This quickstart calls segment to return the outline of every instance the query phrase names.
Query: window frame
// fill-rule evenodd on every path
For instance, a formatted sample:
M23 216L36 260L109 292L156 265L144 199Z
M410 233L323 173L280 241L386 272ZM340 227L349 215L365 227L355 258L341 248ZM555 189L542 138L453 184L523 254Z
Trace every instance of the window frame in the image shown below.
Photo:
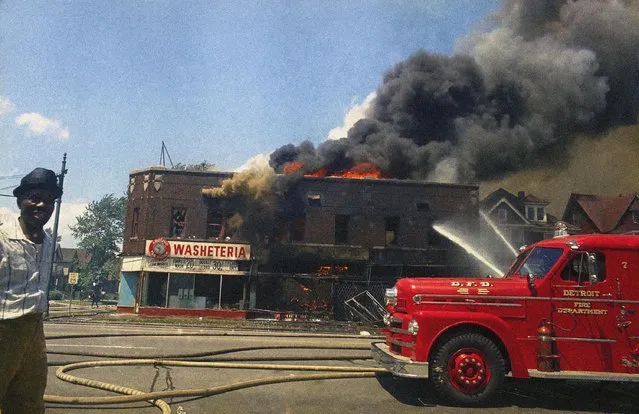
M187 219L187 215L188 211L186 207L171 207L170 224L169 233L169 237L179 238L183 237L186 229ZM177 217L178 213L182 213L182 220L178 222Z
M130 238L131 239L137 239L138 237L139 225L139 219L140 207L136 207L133 209L132 216Z

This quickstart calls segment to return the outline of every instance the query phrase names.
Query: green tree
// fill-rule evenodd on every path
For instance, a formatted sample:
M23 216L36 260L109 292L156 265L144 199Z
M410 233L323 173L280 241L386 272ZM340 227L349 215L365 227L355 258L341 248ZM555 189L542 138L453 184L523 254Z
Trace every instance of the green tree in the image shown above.
M76 217L76 224L70 226L73 236L80 240L78 246L86 251L89 257L88 262L79 266L79 287L83 290L90 288L94 282L98 284L103 285L110 275L114 276L118 268L118 256L123 239L123 234L125 215L126 197L116 197L112 194L108 194L98 201L94 201L89 204L81 216Z
M206 161L202 161L204 162L193 164L186 164L178 163L172 166L172 169L176 170L189 171L195 171L199 172L214 171L216 170L215 164Z

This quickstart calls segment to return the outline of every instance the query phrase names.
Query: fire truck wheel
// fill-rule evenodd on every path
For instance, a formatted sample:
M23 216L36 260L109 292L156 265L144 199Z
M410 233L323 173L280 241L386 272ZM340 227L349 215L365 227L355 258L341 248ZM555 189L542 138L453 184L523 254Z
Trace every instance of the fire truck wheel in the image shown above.
M467 333L454 336L443 343L434 353L429 365L430 371L429 375L438 393L447 400L455 404L472 405L480 405L489 400L493 393L502 386L505 374L505 361L499 349L493 341L478 333Z

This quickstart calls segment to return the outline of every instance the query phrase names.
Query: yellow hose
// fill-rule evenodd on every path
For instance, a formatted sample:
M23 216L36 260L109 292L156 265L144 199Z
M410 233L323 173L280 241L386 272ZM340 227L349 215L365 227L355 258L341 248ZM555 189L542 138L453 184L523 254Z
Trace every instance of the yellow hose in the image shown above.
M56 378L70 383L123 394L119 396L97 397L77 397L50 395L43 396L46 403L74 405L111 404L131 403L145 401L159 408L163 414L171 414L171 407L161 398L208 396L256 386L287 382L327 379L364 378L386 373L386 369L369 367L270 364L266 364L188 360L178 360L170 358L199 358L236 352L263 349L323 349L362 350L371 348L361 346L309 345L298 344L289 346L255 346L226 349L215 351L157 356L145 359L123 359L75 362L59 367L56 372ZM92 367L119 366L131 366L140 365L248 369L302 371L322 371L326 373L297 375L293 374L245 381L212 387L195 389L146 392L123 386L75 376L67 373L74 370ZM51 354L112 358L112 356L99 353L54 352L47 351ZM46 339L68 339L77 335L64 336L49 337ZM96 335L78 335L78 337L113 336L109 334L98 334ZM166 336L165 334L150 333L143 336ZM330 337L330 335L314 335L308 336L321 337ZM331 359L342 359L346 357L334 357ZM334 335L338 337L347 337L347 335ZM122 354L116 357L122 358Z
M64 381L75 384L119 393L128 395L111 397L72 397L49 395L45 395L44 400L50 403L75 405L98 404L114 404L146 401L160 408L164 414L170 414L171 410L169 405L160 398L181 397L208 396L255 386L287 382L326 379L364 378L388 372L384 369L371 367L325 366L292 365L280 364L260 364L167 360L145 359L131 359L115 361L88 361L70 364L60 367L56 372L56 377ZM117 366L130 366L132 365L172 366L247 369L278 370L313 371L328 371L332 373L299 375L290 374L282 376L245 381L219 386L195 389L162 391L148 393L126 387L75 376L66 373L70 371L90 367Z

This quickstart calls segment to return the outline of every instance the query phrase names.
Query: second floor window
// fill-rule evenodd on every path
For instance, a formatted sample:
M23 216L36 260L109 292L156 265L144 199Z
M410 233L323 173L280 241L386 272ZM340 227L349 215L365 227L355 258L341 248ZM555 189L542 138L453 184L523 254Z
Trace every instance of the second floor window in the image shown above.
M540 221L546 221L545 218L545 209L542 207L537 207L537 220Z
M186 208L181 208L173 207L171 211L171 223L170 228L169 237L182 237L184 230L186 222L186 216L187 212Z
M349 227L350 215L335 215L335 244L348 244L349 240Z
M399 217L386 217L385 222L385 245L396 245L397 243L399 225L400 221Z
M507 212L506 208L502 208L504 207L497 209L497 213L498 221L503 223L507 221Z
M526 209L527 213L526 214L527 219L534 221L535 221L535 208L530 206L529 205Z
M133 211L131 226L131 232L130 237L132 238L136 238L138 237L139 217L139 207L135 207Z
M307 201L309 206L316 207L321 207L322 205L321 195L317 193L308 193L307 196Z
M207 239L223 237L224 229L223 217L219 209L209 208L207 215L207 222L206 237Z

